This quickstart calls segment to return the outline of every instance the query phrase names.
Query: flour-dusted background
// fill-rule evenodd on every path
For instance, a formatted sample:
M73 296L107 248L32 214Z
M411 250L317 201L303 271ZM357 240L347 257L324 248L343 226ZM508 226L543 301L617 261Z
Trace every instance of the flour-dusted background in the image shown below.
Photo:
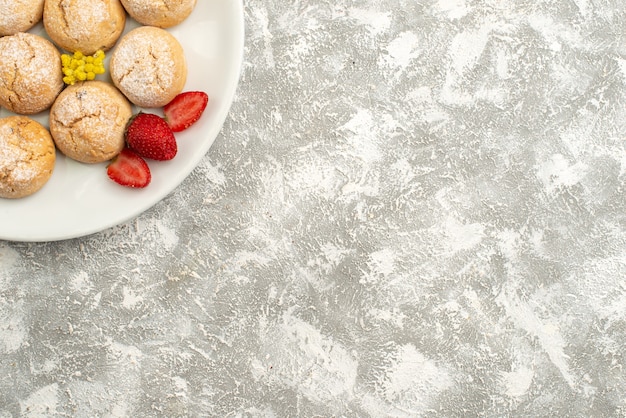
M501 416L626 417L626 14L622 0L367 0L303 1L250 0L246 2L246 57L236 102L220 136L198 168L171 196L131 222L89 237L47 244L0 242L0 417L441 417Z

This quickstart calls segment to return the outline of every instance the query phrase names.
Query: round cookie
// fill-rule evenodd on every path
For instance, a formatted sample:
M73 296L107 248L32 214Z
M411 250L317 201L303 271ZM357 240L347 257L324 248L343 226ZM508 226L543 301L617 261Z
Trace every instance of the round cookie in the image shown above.
M20 33L0 38L0 105L15 113L27 115L37 113L49 108L64 86L62 75L62 68L60 54L52 43L40 36L27 33Z
M54 144L49 131L38 122L26 116L12 116L0 119L0 198L20 198L33 194L42 188L51 177L55 164L56 157Z
M73 52L79 51L86 55L91 55L98 50L107 50L114 46L124 29L126 17L125 11L119 0L46 0L43 12L43 21L46 32L55 44L66 51Z
M0 0L0 36L14 35L19 32L26 32L42 19L44 0Z
M123 36L111 55L109 70L113 82L130 101L140 107L149 108L161 107L168 103L183 90L187 76L187 67L183 49L177 39L164 29L148 26L143 26L134 29Z
M190 15L196 4L196 0L164 0L160 1L148 0L120 0L129 15L140 23L144 25L154 26L162 28L166 28L174 26L180 23Z
M124 133L126 125L132 115L132 109L130 103L115 87L108 83L94 80L82 82L69 86L60 94L50 110L50 132L57 147L64 155L75 160L86 163L97 163L110 160L122 150L125 144Z

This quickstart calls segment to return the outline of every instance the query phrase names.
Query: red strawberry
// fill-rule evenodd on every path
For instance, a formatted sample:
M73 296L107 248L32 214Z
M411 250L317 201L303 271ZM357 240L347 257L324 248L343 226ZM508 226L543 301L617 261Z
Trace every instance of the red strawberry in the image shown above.
M200 118L208 103L209 99L206 93L199 91L191 91L178 94L171 102L164 106L163 110L165 118L173 132L179 132L185 130L193 124Z
M163 118L155 114L143 113L139 113L131 119L126 129L126 142L129 148L133 149L136 153L145 158L162 161L167 160L171 160L177 154L177 144L173 132Z
M142 188L147 186L151 180L151 173L145 160L128 148L124 148L116 157L114 157L107 167L107 173L110 179L123 186L137 188Z

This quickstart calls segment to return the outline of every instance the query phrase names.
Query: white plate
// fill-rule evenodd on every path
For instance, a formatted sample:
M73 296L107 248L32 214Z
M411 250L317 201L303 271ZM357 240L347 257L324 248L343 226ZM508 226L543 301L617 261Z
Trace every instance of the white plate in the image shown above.
M168 30L180 41L184 49L188 66L188 77L185 90L201 90L207 92L210 98L209 104L202 118L188 130L176 134L178 145L178 154L173 160L166 162L149 161L153 181L144 189L130 189L117 185L106 176L106 163L92 165L79 163L57 153L57 160L52 177L40 191L28 197L20 199L0 199L0 239L16 241L53 241L88 235L122 223L137 216L167 196L187 177L207 152L221 129L231 105L238 84L243 57L244 37L243 0L199 0L192 14L181 24ZM44 112L33 117L48 127L48 113ZM41 23L29 32L45 35ZM126 32L138 25L130 18L126 25ZM5 110L0 109L0 118L11 114ZM153 113L160 113L157 109L145 109Z

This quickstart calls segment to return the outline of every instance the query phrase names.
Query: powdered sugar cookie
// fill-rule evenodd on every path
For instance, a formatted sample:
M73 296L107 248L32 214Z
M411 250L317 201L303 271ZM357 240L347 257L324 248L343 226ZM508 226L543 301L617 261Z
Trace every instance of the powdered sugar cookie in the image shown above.
M13 35L19 32L25 32L31 28L42 19L44 0L0 0L0 36Z
M174 26L180 23L190 15L196 4L196 0L163 0L159 1L149 0L120 0L127 11L129 15L140 23L144 25L154 26L162 28L166 28Z
M49 108L63 87L60 53L51 42L37 35L26 33L20 33L0 38L0 105L15 113L22 114L34 114Z
M35 193L45 185L51 176L54 168L56 157L54 143L47 129L34 120L26 116L11 116L0 120L0 198L21 198Z
M120 152L124 146L124 130L132 114L132 109L130 104L124 96L111 84L96 80L77 83L68 87L60 94L50 110L50 131L57 148L65 155L75 160L86 163L96 163L108 161Z
M64 50L71 52L79 51L89 56L99 50L105 51L111 48L116 42L124 29L126 17L125 11L119 0L46 0L43 12L43 22L47 33L54 43Z
M148 26L143 26L134 29L122 37L111 55L109 70L113 82L130 101L140 107L150 108L161 107L168 103L179 93L183 90L186 81L187 73L186 61L182 47L176 38L164 29Z

